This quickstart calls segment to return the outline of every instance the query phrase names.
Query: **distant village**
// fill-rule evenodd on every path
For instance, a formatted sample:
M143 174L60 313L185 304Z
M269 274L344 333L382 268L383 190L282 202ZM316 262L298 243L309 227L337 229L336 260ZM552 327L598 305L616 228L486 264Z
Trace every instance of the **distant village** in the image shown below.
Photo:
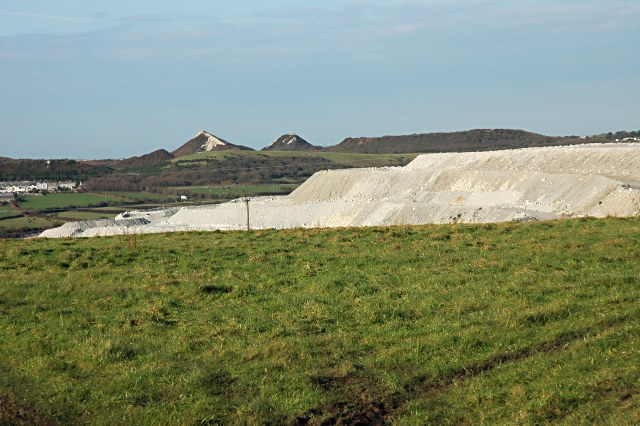
M80 183L69 181L60 181L56 182L40 181L22 181L18 182L0 182L0 199L4 200L17 197L23 194L41 194L41 195L58 192L85 192L85 187Z

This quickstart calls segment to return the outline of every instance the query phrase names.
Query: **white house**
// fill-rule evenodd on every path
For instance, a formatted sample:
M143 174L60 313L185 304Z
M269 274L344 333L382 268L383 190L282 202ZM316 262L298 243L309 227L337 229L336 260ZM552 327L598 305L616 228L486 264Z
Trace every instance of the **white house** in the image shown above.
M72 190L76 187L76 183L74 182L69 181L65 182L58 182L56 186L58 190L59 189L67 189Z

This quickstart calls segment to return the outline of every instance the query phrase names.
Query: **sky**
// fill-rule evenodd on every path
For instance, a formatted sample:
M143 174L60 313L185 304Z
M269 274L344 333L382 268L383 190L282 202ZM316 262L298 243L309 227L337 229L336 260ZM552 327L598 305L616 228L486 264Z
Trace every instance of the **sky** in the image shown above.
M336 0L206 1L112 0L108 2L87 2L83 0L0 0L0 156L16 158L121 158L144 154L160 148L172 151L204 129L233 143L260 149L284 133L295 132L314 145L335 145L347 137L395 135L489 128L516 128L552 135L591 135L615 130L640 130L640 0L484 0L362 1Z

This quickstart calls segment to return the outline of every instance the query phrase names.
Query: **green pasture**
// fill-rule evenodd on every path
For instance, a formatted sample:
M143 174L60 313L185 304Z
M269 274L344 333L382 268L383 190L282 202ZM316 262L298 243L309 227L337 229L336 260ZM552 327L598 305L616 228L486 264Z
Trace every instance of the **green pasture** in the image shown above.
M0 218L3 217L12 216L18 214L20 213L6 205L2 206L1 204L0 207Z
M223 199L247 196L253 196L267 194L288 194L300 185L296 184L255 184L253 185L235 185L218 187L214 186L202 187L184 187L176 188L176 192L189 192L197 194L208 194L214 197L218 197Z
M118 214L114 213L88 212L84 211L70 210L72 211L61 212L56 214L56 218L67 220L95 220L99 219L112 218Z
M160 194L151 192L142 191L138 192L130 191L104 191L99 194L105 194L111 198L121 199L128 202L163 201L168 200L175 199L175 195Z
M224 425L267 424L592 424L631 425L640 423L640 219L606 219L476 225L410 226L379 228L152 234L86 239L0 241L0 424L51 422L62 424L220 424Z
M41 231L50 228L60 226L64 223L64 221L48 217L35 217L24 216L20 217L0 220L0 240L3 238L13 238L31 234L32 232Z
M22 217L7 219L1 221L0 224L3 228L22 228L31 227L36 228L57 226L63 223L62 222L51 218L36 216L38 217L22 216Z
M118 198L110 196L87 193L54 193L45 195L23 195L24 201L18 202L19 208L26 210L39 210L55 208L68 208L77 207L98 206L104 203L118 201Z
M351 153L329 152L307 151L295 152L294 156L305 157L317 157L326 159L338 164L344 165L348 165L352 167L381 167L389 165L402 165L406 164L420 154L363 154ZM292 151L267 151L266 154L273 157L282 157L291 156Z
M204 165L207 160L227 160L231 158L278 158L287 157L312 158L325 159L343 167L379 167L393 165L405 165L420 154L363 154L332 152L312 151L209 151L181 157L171 160L172 164L178 164L182 162L187 162L192 163L202 161Z

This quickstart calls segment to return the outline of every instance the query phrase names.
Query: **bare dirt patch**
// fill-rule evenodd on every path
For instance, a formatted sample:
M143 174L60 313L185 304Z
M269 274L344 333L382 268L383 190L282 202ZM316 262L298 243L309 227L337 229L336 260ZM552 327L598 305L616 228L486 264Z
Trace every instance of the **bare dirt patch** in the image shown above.
M390 424L393 418L404 410L410 399L429 397L446 391L449 386L489 372L500 366L525 359L539 353L549 354L563 350L567 345L608 328L625 323L640 314L637 312L629 315L620 316L594 326L561 333L552 340L505 353L498 354L482 362L472 364L453 371L434 380L419 376L405 386L405 390L387 395L372 395L367 384L367 378L349 375L337 377L331 376L316 376L311 378L311 382L326 390L335 393L335 400L324 407L311 409L291 421L290 425L377 425Z
M57 424L42 415L36 410L27 406L19 404L12 399L4 395L0 395L0 425L27 426L25 425L46 426L54 426Z

